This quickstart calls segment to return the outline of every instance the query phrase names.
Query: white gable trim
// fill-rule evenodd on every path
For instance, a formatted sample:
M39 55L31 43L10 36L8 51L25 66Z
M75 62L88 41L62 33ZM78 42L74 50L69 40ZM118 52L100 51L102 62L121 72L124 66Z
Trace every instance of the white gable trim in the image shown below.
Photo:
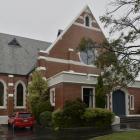
M101 32L101 29L99 28L88 26L90 27L83 25L85 24L81 24L77 22L75 22L74 25L75 25L89 29L90 29Z
M78 61L71 60L67 60L58 58L48 57L43 56L39 56L38 59L43 59L47 61L59 63L70 64L81 66L89 67L96 68L96 66L94 65L87 65Z
M88 9L88 11L91 11L88 5L86 5L80 12L76 17L75 19L74 17L74 19L68 27L62 32L54 42L55 43L51 43L53 44L45 51L39 51L41 52L49 54L50 51L58 41L62 39L63 36L74 23L76 20L77 18L78 20L78 16L79 18L81 14Z

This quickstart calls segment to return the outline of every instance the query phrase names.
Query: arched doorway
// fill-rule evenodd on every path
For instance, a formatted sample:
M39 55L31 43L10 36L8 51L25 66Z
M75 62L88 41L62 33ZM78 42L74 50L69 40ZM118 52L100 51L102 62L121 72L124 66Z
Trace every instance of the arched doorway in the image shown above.
M112 103L113 107L112 105L113 112L116 113L114 114L118 116L122 116L126 115L126 108L125 93L124 92L120 90L117 90L113 92L112 99Z

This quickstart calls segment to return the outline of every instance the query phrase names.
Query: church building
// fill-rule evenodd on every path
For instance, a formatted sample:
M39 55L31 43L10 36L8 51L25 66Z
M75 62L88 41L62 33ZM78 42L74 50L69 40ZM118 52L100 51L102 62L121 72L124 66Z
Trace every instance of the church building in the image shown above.
M105 37L90 9L88 6L85 6L76 17L69 25L65 30L59 30L57 38L54 42L45 42L7 34L0 33L0 120L4 119L10 114L17 111L26 111L28 108L27 100L28 94L27 87L31 80L32 73L36 70L40 71L42 74L42 78L47 79L50 93L50 101L52 105L55 109L62 108L67 100L73 100L79 98L84 102L90 107L95 107L95 86L97 83L97 78L100 74L100 70L95 66L94 62L98 53L99 53L100 49L96 48L91 55L89 50L90 60L89 58L87 62L87 53L77 51L77 48L80 42L83 38L90 38L95 42L101 44L105 39ZM119 89L107 95L107 108L112 111L118 116L122 115L126 116L131 114L135 115L140 113L140 81L135 81L134 85L128 85L128 89Z

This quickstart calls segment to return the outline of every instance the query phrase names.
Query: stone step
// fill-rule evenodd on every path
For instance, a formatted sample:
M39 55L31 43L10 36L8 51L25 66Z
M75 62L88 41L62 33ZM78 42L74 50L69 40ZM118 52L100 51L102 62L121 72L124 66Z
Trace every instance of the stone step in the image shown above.
M120 117L120 123L124 123L135 122L140 122L140 116L127 116L125 117Z
M0 124L8 124L8 116L0 116Z

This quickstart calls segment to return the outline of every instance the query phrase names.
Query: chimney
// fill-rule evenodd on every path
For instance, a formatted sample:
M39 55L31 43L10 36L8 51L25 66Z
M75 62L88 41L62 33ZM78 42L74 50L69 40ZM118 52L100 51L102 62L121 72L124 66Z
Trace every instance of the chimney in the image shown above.
M57 37L64 31L60 29L59 28L57 35Z

